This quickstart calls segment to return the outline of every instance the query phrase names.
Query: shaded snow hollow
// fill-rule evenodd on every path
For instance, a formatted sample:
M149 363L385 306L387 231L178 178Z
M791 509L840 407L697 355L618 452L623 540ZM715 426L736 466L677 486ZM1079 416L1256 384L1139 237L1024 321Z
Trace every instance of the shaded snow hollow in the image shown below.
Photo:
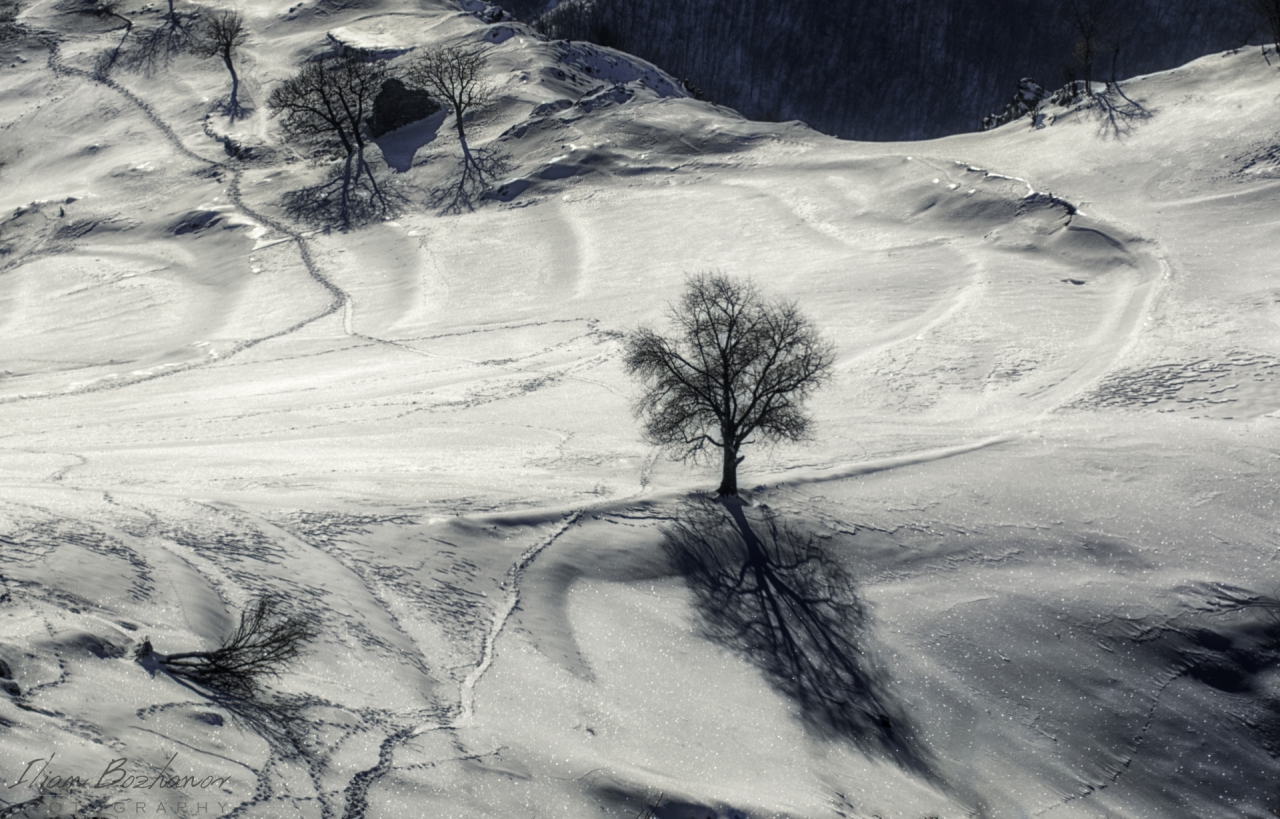
M126 810L253 817L905 817L1256 817L1280 806L1274 771L1280 740L1276 573L1280 288L1275 276L1277 71L1253 48L1129 82L1119 97L986 132L921 143L841 143L796 124L759 124L689 97L658 68L602 48L544 41L483 7L385 3L252 6L241 72L253 115L231 126L215 111L228 86L218 64L181 57L168 74L97 82L85 70L113 35L86 24L59 46L8 45L0 85L0 414L0 766L13 816ZM620 358L622 335L640 323L660 323L686 272L711 268L754 277L766 291L796 300L838 347L837 377L811 402L818 433L809 444L748 451L741 478L750 504L737 519L699 497L716 479L715 467L674 465L639 441ZM455 178L460 157L449 118L386 135L387 175L411 203L397 218L346 234L288 222L280 197L319 178L280 142L263 100L303 60L331 48L330 32L487 44L499 103L468 124L474 147L502 157L504 170L472 211L441 216L420 197ZM131 661L144 637L164 654L212 646L229 632L245 602L269 591L317 618L322 635L261 706L212 698ZM136 792L90 786L121 757L131 775L230 777L222 785ZM93 779L43 795L19 781L31 760L52 758L49 773ZM779 620L760 601L785 585L809 596ZM23 12L35 28L68 20L48 1ZM735 538L743 521L769 548L754 559ZM807 648L798 666L774 648L790 635ZM251 149L246 160L228 159L220 135ZM790 533L769 541L768 512Z

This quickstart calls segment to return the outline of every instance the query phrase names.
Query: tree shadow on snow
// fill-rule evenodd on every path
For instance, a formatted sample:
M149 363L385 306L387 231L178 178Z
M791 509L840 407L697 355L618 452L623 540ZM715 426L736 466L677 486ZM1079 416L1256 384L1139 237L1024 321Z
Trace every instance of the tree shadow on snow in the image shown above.
M438 209L443 214L454 214L474 210L476 203L486 196L494 180L507 172L512 166L509 154L485 149L471 149L464 158L456 176L450 178L440 185L429 190L426 200L427 206Z
M229 121L233 123L237 121L246 119L254 114L257 110L251 102L245 102L240 99L241 94L227 94L226 96L220 97L211 104L209 109L210 113L218 114L227 117Z
M206 702L221 709L231 717L232 723L265 741L273 753L269 768L280 762L316 762L316 754L308 739L312 723L305 712L314 705L332 705L306 695L284 695L273 692L262 692L249 696L238 695L196 684L184 678L165 671L156 665L143 662L144 667L153 674L160 673ZM222 726L222 716L214 712L205 712L197 718L214 727Z
M137 72L151 77L167 68L178 55L190 49L194 38L194 17L188 14L179 14L160 25L134 33L118 58L119 64L126 70Z
M890 695L887 678L867 653L867 615L850 577L823 549L814 536L782 521L771 511L746 508L737 499L691 502L664 532L664 550L693 593L705 636L744 656L761 669L771 684L800 705L806 725L820 735L847 738L865 753L888 756L910 771L931 777L929 760L905 711Z
M1106 92L1094 96L1085 106L1099 121L1099 135L1120 140L1131 136L1137 125L1153 118L1155 112L1126 95L1119 84L1112 84Z
M327 168L321 181L316 184L285 193L282 198L283 209L290 219L307 226L328 231L336 228L342 230L357 228L392 218L408 209L412 201L409 186L404 182L374 171L372 165L366 161L351 171L340 161Z

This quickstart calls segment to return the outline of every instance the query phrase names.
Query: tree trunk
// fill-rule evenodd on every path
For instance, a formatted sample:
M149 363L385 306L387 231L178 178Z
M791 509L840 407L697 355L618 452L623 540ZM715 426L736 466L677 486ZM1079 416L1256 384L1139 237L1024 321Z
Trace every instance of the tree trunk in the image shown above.
M464 163L476 166L472 158L466 141L464 128L462 111L455 109L455 122L464 158Z
M354 158L353 152L349 152L346 158L344 168L341 192L341 200L340 215L343 231L349 230L350 226L350 192L352 177L352 165Z
M380 187L370 165L363 157L363 145L361 148L361 168L357 168L357 177L362 168L372 189L374 195L378 201L381 213L385 219L389 214L389 207L387 199Z
M723 452L724 458L721 484L717 491L718 496L737 496L738 492L737 479L737 466L741 459L737 455L737 451L726 443Z
M233 123L238 113L238 104L237 100L238 88L238 76L235 71L233 65L230 55L224 55L224 61L230 73L232 81L232 86L229 104L229 118Z

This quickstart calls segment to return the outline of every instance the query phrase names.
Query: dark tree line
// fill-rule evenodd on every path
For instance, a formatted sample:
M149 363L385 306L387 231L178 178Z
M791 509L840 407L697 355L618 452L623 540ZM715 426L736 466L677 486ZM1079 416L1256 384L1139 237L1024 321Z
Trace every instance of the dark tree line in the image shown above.
M998 108L1025 75L1050 88L1062 84L1066 67L1084 73L1126 76L1173 67L1209 52L1239 46L1256 26L1237 0L1116 0L1105 4L1116 25L1104 24L1089 38L1087 70L1076 58L1081 37L1059 10L1073 0L864 0L856 4L833 4L824 0L745 2L738 0L566 0L547 12L541 0L516 0L512 5L553 37L590 40L642 56L703 90L707 98L736 108L751 118L771 120L801 119L824 132L859 139L914 139L973 130L980 116ZM1080 1L1103 10L1104 3Z
M12 0L5 2L0 2L0 43L20 39L24 31L24 27L18 22L17 18L21 9L20 5Z

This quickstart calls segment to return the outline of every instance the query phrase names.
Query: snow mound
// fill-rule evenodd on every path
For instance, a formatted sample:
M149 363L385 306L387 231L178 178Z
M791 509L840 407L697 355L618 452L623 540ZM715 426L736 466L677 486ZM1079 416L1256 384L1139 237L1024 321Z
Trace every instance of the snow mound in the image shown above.
M330 29L325 35L341 54L348 54L362 59L379 60L391 60L411 52L434 39L431 31L441 25L440 19L410 14L384 14L365 18L349 24Z
M554 44L553 53L556 64L564 69L555 69L557 75L562 77L567 70L596 85L621 86L636 83L648 89L661 98L690 96L676 80L655 66L634 56L588 43L568 41L559 41Z

